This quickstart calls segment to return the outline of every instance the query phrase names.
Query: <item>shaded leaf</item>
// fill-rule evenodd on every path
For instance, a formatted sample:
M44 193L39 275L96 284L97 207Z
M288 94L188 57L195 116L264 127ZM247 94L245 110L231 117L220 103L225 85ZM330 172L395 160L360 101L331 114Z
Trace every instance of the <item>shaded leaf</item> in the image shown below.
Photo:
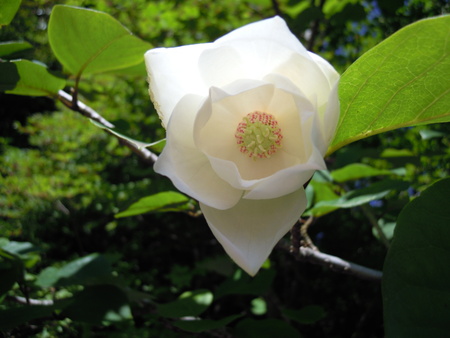
M386 175L390 175L394 174L391 171L374 168L368 165L359 163L354 163L333 171L331 175L334 181L339 182L343 182L368 177Z
M328 153L331 153L347 144L366 137L390 130L407 126L450 121L450 15L419 21L400 30L366 53L347 69L341 78L339 90L339 94L341 105L341 112L336 134Z
M22 262L19 257L3 249L0 249L0 296L9 291L16 282L23 281L24 275L24 267Z
M240 338L262 338L285 337L294 338L301 337L299 332L286 322L276 319L272 319L256 320L247 318L241 321L237 324L235 330L234 329L235 335L233 336Z
M65 86L66 81L50 74L45 66L26 60L18 60L14 61L0 63L0 72L2 76L0 79L0 91L3 91L9 94L32 96L50 96L55 94Z
M96 285L87 287L82 291L75 295L70 305L66 307L62 313L63 316L67 316L73 320L87 323L97 325L101 324L106 325L117 322L132 320L131 310L125 293L119 288L113 285Z
M135 203L134 203L127 209L115 215L115 218L119 218L132 216L150 212L184 211L190 208L188 203L190 200L188 197L180 193L175 192L171 191L166 191L142 198Z
M209 330L219 329L224 327L230 323L238 318L242 317L242 315L232 315L219 320L199 319L201 320L184 320L174 321L173 325L183 330L190 332L197 333Z
M384 264L382 286L386 336L398 338L431 337L447 337L450 330L449 312L450 306L450 214L449 210L450 192L450 178L446 178L432 185L403 209L398 218L394 234L394 238Z
M90 255L77 259L59 268L53 267L49 267L43 270L38 276L35 284L40 287L61 286L75 285L100 284L109 281L112 279L110 262L102 255L94 253Z
M184 293L180 296L178 300L169 303L163 304L159 304L157 307L157 311L160 316L173 318L177 318L187 316L197 316L204 312L209 306L213 300L213 294L208 290L202 290L189 291Z
M286 317L290 319L298 322L301 324L313 324L322 319L326 317L326 313L322 306L313 305L309 305L311 306L306 306L298 310L289 309L285 309L281 311Z
M142 63L144 53L151 48L151 45L134 36L114 18L105 13L93 10L61 5L55 5L50 16L48 31L49 41L54 54L68 72L78 77L84 74L105 72L133 66Z
M265 293L269 289L272 284L276 274L276 270L268 269L261 269L255 277L251 277L244 273L242 270L238 269L232 278L227 280L218 287L215 293L216 298L222 297L226 295L233 294L255 295L258 296Z

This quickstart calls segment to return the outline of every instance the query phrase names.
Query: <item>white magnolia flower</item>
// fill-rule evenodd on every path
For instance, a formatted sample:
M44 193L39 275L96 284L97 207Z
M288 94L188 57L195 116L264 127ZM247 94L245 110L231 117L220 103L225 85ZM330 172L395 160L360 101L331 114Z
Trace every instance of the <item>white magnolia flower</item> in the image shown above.
M286 234L299 218L306 207L306 198L303 186L315 172L326 168L323 157L334 133L339 115L337 91L338 74L329 63L317 55L307 51L278 16L239 28L214 42L173 48L159 48L148 51L145 56L150 85L150 94L167 133L167 143L155 166L155 171L170 178L178 189L199 201L201 209L213 233L232 259L250 275L255 275L279 239Z

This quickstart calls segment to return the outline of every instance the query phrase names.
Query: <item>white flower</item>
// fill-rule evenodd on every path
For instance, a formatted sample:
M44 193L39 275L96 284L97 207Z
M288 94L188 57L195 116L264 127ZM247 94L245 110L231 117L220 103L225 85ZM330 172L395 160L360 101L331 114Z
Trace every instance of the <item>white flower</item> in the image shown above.
M338 74L329 63L316 54L308 52L289 30L285 22L279 16L241 27L212 43L200 44L167 49L159 48L148 51L145 56L150 85L150 94L167 133L167 143L155 166L155 171L170 178L178 189L198 200L202 211L213 233L232 259L250 275L255 275L275 245L297 221L306 207L306 198L303 186L317 170L326 169L323 157L334 133L339 115L337 91Z

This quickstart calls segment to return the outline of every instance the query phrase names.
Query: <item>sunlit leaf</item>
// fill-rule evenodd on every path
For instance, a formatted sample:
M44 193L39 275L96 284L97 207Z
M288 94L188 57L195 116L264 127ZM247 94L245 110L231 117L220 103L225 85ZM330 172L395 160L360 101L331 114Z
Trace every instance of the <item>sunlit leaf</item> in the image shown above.
M16 13L20 6L21 0L2 0L1 2L0 19L0 26L4 25L8 25L13 19Z
M339 93L341 104L341 113L336 134L328 153L331 153L347 144L366 137L390 130L407 126L450 121L450 16L441 17L423 20L405 27L366 53L351 66L347 70L343 75L340 82Z
M4 62L0 63L0 72L2 75L0 78L0 91L3 91L9 94L32 96L49 96L54 95L65 86L66 81L50 74L45 66L26 60L17 60L10 62Z
M0 57L4 59L6 59L19 58L24 51L26 51L30 50L33 46L29 43L24 41L7 41L9 42L4 42L0 43Z
M68 72L78 77L82 74L106 72L129 67L142 63L144 53L152 46L133 35L115 19L109 15L102 12L86 9L62 5L55 5L50 16L48 31L49 41L54 54Z
M450 271L449 267L450 257L450 214L449 210L450 192L450 177L437 182L412 201L403 209L398 218L394 234L394 238L384 264L382 285L386 336L392 338L446 337L450 331L449 311L450 303Z

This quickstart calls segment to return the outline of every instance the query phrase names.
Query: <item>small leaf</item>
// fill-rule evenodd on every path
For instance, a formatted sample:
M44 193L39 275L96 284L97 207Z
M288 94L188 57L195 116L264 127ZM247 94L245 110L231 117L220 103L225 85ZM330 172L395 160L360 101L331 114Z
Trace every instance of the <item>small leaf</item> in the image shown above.
M1 4L0 17L0 26L4 25L8 25L13 19L20 6L21 0L2 0Z
M183 330L190 332L197 333L210 330L219 329L224 327L230 323L238 318L242 317L242 315L231 315L220 320L198 319L200 320L193 319L195 320L184 320L174 321L173 325Z
M65 80L52 75L47 70L47 68L39 64L26 60L18 60L16 61L0 63L0 72L2 76L0 79L0 91L3 91L9 94L32 96L50 96L55 94L64 87L66 82Z
M335 137L328 151L329 154L349 143L372 135L402 127L424 124L450 121L450 16L444 16L419 21L400 30L366 53L347 69L341 78L339 88L339 96L341 104L341 113Z
M184 293L180 296L178 300L169 303L163 304L159 304L157 307L157 311L160 316L173 318L177 318L187 316L197 316L204 312L209 306L213 300L213 295L210 291L201 289L202 290L189 291Z
M132 216L150 212L184 211L190 208L188 202L191 200L186 196L179 193L170 191L166 191L142 198L135 203L134 203L127 209L115 215L115 218L119 218Z
M106 72L134 66L143 62L145 52L150 49L151 45L134 36L114 18L105 13L93 10L61 5L57 5L53 7L49 22L48 33L50 45L57 58L68 72L79 77L82 73L87 74Z
M22 41L7 41L9 42L4 42L0 43L0 58L7 59L15 59L21 57L24 51L28 51L33 47L30 43Z
M339 183L351 180L356 180L362 178L375 176L390 175L394 174L391 171L374 168L368 165L359 163L354 163L333 171L331 175L334 181L339 182Z
M450 177L437 182L424 191L421 195L407 204L399 215L394 233L394 238L384 264L382 286L386 337L398 338L447 337L450 330L449 312L450 306L450 271L449 267L450 257L450 214L449 210L450 192Z

